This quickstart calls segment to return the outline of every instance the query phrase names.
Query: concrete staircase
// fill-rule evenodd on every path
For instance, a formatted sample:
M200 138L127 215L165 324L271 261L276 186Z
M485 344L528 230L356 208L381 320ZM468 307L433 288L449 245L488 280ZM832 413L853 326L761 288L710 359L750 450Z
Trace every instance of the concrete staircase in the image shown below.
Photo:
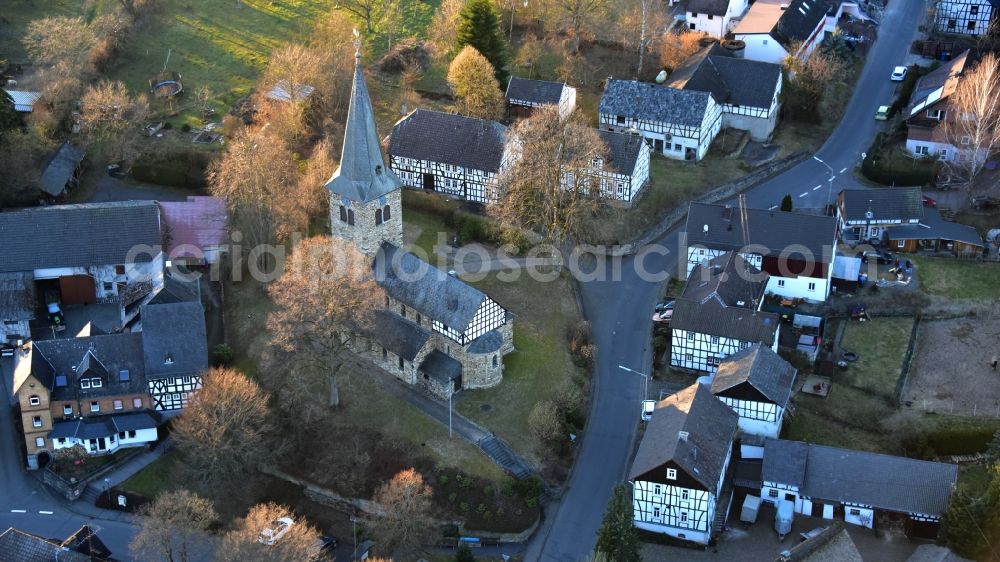
M532 470L525 461L516 455L509 447L506 443L491 434L479 440L476 445L499 466L514 477L518 479L523 479L533 474Z

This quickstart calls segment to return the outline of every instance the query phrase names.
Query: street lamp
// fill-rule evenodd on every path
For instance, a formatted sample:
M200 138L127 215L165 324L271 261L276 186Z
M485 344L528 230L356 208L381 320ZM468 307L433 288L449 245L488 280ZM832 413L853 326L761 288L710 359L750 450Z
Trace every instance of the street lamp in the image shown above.
M643 377L644 381L644 391L643 400L648 399L648 386L649 376L645 374L619 364L619 368L623 370Z
M350 516L350 520L352 523L353 539L354 545L354 549L352 555L352 559L356 559L357 555L357 541L356 526L357 520L354 516Z
M817 156L813 154L813 159L818 162L825 166L828 170L830 175L829 180L827 204L830 205L832 198L832 187L834 180L835 175L833 170L831 166Z

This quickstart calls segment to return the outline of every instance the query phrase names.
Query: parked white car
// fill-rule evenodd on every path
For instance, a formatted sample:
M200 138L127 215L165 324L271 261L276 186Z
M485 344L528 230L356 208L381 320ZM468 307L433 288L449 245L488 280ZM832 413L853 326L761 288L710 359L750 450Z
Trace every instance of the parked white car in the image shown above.
M642 408L641 417L642 421L647 422L651 419L655 408L656 401L652 400L644 400L642 403Z
M258 538L258 542L269 546L273 545L289 532L294 523L293 519L289 517L282 517L272 522L269 527L261 531Z
M893 81L903 81L908 71L908 68L904 66L896 66L893 71L890 78Z

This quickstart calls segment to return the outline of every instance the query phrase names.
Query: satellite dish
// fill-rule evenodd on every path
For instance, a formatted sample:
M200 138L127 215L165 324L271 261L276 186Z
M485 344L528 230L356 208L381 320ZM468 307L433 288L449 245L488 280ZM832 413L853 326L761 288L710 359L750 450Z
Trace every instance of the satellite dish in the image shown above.
M666 70L661 70L657 75L655 79L656 82L660 84L664 83L667 77L667 73Z

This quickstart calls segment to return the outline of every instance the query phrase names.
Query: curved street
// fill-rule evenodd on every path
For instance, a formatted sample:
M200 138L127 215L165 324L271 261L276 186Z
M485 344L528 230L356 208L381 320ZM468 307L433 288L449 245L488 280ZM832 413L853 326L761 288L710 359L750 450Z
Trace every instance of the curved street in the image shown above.
M584 312L595 327L595 340L599 350L589 422L576 464L562 498L546 508L546 519L528 547L526 561L579 562L591 552L613 485L623 480L631 456L643 386L642 378L620 370L618 364L648 373L651 366L649 314L667 275L677 271L679 231L676 227L665 234L657 243L643 249L639 254L621 259L621 278L580 283ZM840 189L863 186L852 175L881 123L873 119L878 106L891 103L897 84L888 80L893 67L904 61L918 25L925 15L925 0L892 0L887 8L877 41L869 53L851 100L840 123L816 155L823 163L811 158L746 192L747 205L753 208L776 207L787 193L793 197L796 208L822 208ZM640 276L640 271L660 274Z

